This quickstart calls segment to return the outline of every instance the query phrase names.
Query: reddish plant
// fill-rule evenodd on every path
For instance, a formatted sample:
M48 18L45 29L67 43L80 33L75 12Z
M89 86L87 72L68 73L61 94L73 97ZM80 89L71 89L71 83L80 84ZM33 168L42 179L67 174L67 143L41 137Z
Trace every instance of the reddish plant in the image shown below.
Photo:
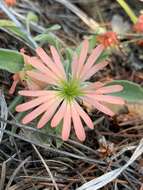
M135 25L134 23L133 30L138 33L143 33L143 15L140 15L136 23ZM138 40L137 43L138 45L143 46L143 40Z
M119 42L117 36L117 34L115 32L109 31L105 33L98 36L97 37L97 41L103 45L105 46L103 47L107 47L106 48L110 46L117 45Z
M138 33L142 33L143 31L143 15L140 15L138 18L137 23L136 21L136 25L135 23L133 27L134 31L136 31Z
M15 6L16 4L16 0L5 0L5 3L9 6Z

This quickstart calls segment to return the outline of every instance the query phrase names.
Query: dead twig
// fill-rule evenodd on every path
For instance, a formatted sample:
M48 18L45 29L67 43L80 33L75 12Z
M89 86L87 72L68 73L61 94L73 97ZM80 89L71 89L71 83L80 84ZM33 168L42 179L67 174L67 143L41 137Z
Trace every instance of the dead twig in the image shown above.
M87 15L81 10L69 1L65 0L54 0L57 2L64 5L65 6L71 11L79 17L91 30L98 33L102 33L105 32L105 28L101 27L95 20L91 18Z
M26 162L27 164L27 162L31 157L30 156L28 157L19 164L19 165L15 170L9 180L5 189L8 190L9 190L10 186L11 186L12 182L14 179L16 175L19 171L21 168L22 167L23 167Z
M59 189L54 178L54 177L49 168L42 156L38 150L35 145L32 145L39 158L40 158L43 164L46 169L46 170L48 173L53 183L53 185L54 185L56 190L60 190Z

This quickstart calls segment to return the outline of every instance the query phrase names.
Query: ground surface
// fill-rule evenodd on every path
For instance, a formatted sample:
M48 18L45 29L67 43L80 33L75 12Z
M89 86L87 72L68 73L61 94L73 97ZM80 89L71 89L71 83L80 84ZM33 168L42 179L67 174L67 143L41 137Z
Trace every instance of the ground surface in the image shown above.
M135 149L127 150L137 145L143 136L143 105L135 103L127 105L126 109L121 111L112 119L98 112L90 113L91 117L95 120L95 129L92 131L87 131L87 140L81 145L73 135L72 139L62 144L58 149L56 145L60 145L61 141L55 137L43 135L41 139L45 138L48 143L44 144L40 141L40 138L35 138L36 135L39 136L36 131L31 132L23 127L18 126L15 133L15 127L16 112L9 113L8 122L7 127L0 145L0 164L1 182L0 190L54 190L56 185L58 190L73 190L90 180L94 179L114 169L119 168L127 162ZM17 14L26 15L28 11L33 11L39 16L39 27L46 28L54 24L61 24L61 29L53 33L60 38L66 46L74 47L79 44L84 37L92 33L91 28L87 25L67 7L53 0L29 0L17 0L17 5L12 8ZM120 50L113 51L111 58L111 63L110 67L97 75L96 79L103 81L106 79L125 79L136 82L143 85L143 48L135 43L130 43L128 39L124 36L120 45ZM110 0L83 0L70 1L89 16L103 25L110 27L110 23L114 15L118 14L126 21L131 24L130 20L124 12L119 6L116 1ZM115 180L101 189L108 190L123 190L127 189L132 190L141 190L143 179L143 160L141 155L134 163ZM10 49L19 50L24 47L29 51L33 53L31 48L26 46L24 42L0 29L0 47ZM7 72L2 71L0 75L1 87L5 93L5 100L9 106L17 94L9 97L8 90L11 84L11 75ZM143 7L143 4L137 0L127 0L135 11L138 16L140 11ZM35 33L40 30L36 25ZM3 14L1 14L2 19L7 17ZM52 175L55 178L53 183ZM116 159L112 159L114 155Z

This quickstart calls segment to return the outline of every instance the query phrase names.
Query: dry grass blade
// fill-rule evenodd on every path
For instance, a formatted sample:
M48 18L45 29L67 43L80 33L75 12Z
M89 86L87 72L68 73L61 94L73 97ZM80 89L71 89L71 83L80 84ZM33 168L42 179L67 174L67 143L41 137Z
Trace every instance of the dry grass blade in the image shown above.
M136 148L136 146L126 146L128 147L124 147L120 152L116 153L116 155L114 155L110 158L110 162L112 160L118 159L117 158L123 154L125 154L123 153L129 150L132 150Z
M38 150L35 145L32 145L37 154L41 160L47 171L51 179L56 190L60 190L59 189L57 185L53 175L50 170L48 166L44 160L42 156Z
M55 137L53 138L60 139L61 141L61 137L56 135L50 134L51 133L46 134L38 129L34 128L28 126L13 122L13 121L4 120L4 119L0 117L0 121L5 122L3 123L8 123L8 124L16 126L14 127L19 127L20 129L27 130L31 131L36 133L36 132L40 134L45 135L51 137ZM96 151L89 147L80 143L69 139L67 142L68 142L74 146L75 146L90 152L93 154L93 152L96 156L97 152ZM104 162L96 160L98 162L96 163L104 164ZM6 131L5 131L6 133L8 132ZM11 135L13 136L12 133Z
M19 165L15 170L9 180L5 189L5 190L9 190L10 187L16 175L19 171L24 165L26 162L27 164L27 162L31 157L30 156L28 157L19 164Z
M61 155L63 155L69 157L76 158L81 160L85 160L83 161L90 163L94 163L105 164L105 162L98 160L82 156L81 156L68 152L53 148L50 147L44 144L43 145L37 142L33 141L29 139L26 139L26 138L19 135L13 133L7 130L2 130L0 129L2 131L9 135L14 137L19 138L19 139L29 143L33 144L42 148L44 148L52 152L57 153Z
M0 190L4 190L5 183L6 179L7 175L6 177L6 170L7 172L6 168L6 164L13 159L16 155L15 153L14 155L10 157L5 161L2 163L1 175L0 182Z
M0 101L1 113L0 112L1 118L4 118L2 119L7 120L8 116L8 110L6 102L3 94L2 93L1 91ZM0 123L1 127L0 125L1 129L2 129L0 132L0 143L1 143L3 136L3 131L2 130L5 129L7 124L8 123L4 123L2 120Z
M29 23L31 28L33 29L31 30L38 32L38 33L42 33L46 32L46 29L42 26L41 25L34 22L31 22ZM26 23L26 19L28 19L26 17L20 14L13 9L11 7L11 13L17 18L19 18L17 19L24 23ZM60 38L55 34L51 32L48 33L51 35L61 43L63 47L67 47L66 43Z
M1 175L0 184L0 190L4 190L4 186L6 174L6 162L3 162L2 167Z
M92 31L100 33L104 32L106 30L102 27L100 27L100 25L93 19L87 16L83 11L78 8L73 4L70 2L66 0L54 0L64 5L65 6L71 11L79 17Z
M86 183L77 189L78 190L97 190L103 187L110 182L116 179L122 172L138 158L143 152L143 139L142 139L137 147L129 161L123 166L117 169L113 170L112 171L105 174L97 178Z

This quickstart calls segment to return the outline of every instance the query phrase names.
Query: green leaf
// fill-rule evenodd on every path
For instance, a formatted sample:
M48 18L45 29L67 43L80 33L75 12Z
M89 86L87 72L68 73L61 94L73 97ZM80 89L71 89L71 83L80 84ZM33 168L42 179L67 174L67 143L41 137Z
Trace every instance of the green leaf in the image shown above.
M34 45L33 40L30 39L26 31L22 30L22 28L18 27L13 25L12 22L11 22L10 26L7 22L7 24L1 23L0 25L0 29L4 30L5 31L9 34L13 36L18 38L24 42L32 48L35 49L35 43Z
M143 88L139 85L133 82L124 80L117 80L115 81L110 82L112 83L108 83L108 85L114 85L118 84L123 86L124 90L123 88L123 91L116 93L111 94L117 96L121 97L128 102L139 102L143 101Z
M66 48L65 50L65 54L66 60L69 60L67 61L71 63L73 58L74 51L70 48Z
M96 40L97 35L92 35L91 37L90 35L89 44L90 50L91 50L97 46L97 38Z
M61 136L62 130L63 122L59 122L61 123L54 129L56 134L56 135ZM59 148L63 145L64 141L60 139L57 138L56 141L56 147Z
M12 33L17 36L24 40L29 44L32 45L32 44L28 37L26 33L21 30L20 28L16 27L4 27L7 29Z
M0 20L0 27L5 29L8 30L14 34L15 34L20 37L23 38L24 37L25 39L23 32L21 32L20 28L17 27L14 22L7 20Z
M0 27L10 27L15 26L16 27L15 23L9 20L3 19L1 19L0 22Z
M21 70L22 70L22 69L24 65L24 60L22 55L16 51L5 49L0 49L0 69L8 71L12 73L15 73Z
M28 12L26 20L28 22L36 22L37 24L38 20L38 16L33 12L31 11L29 12Z
M110 54L108 50L105 50L105 52L104 50L96 61L96 63L99 63L105 60L107 60L108 56L109 58L109 54Z
M43 44L49 43L49 44L54 46L58 49L60 49L61 45L59 39L58 41L58 37L57 39L56 36L51 33L44 33L39 35L38 35L35 37L34 38L35 41L40 42Z
M19 95L15 97L14 100L11 101L9 106L8 109L11 113L14 113L15 111L16 106L21 103L22 103L22 102L24 98L23 96L19 96Z
M56 24L54 25L53 25L49 27L44 31L46 32L51 32L61 29L61 26L57 24Z
M94 35L90 36L88 40L89 42L89 48L88 52L91 52L98 44L96 39L97 35ZM81 42L78 47L77 47L75 51L76 51L79 55L82 47L82 42Z
M52 128L50 122L49 122L41 129L40 129L42 133L35 133L32 135L32 139L35 139L33 140L37 139L39 140L41 144L46 144L53 145L53 139L56 144L56 147L59 148L62 146L63 142L64 141L58 138L54 138L46 135L47 134L56 135L60 136L61 135L62 127L62 121L56 128ZM38 123L38 120L37 121Z

